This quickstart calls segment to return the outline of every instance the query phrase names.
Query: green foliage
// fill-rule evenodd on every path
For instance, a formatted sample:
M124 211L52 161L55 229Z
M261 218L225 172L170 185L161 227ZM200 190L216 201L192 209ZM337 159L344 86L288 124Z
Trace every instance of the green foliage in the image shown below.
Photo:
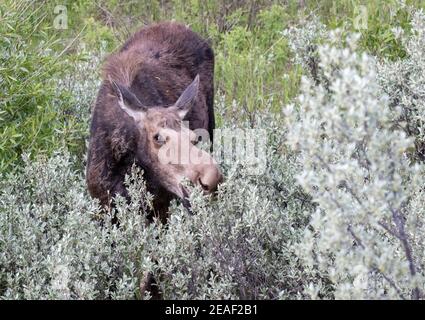
M119 1L115 0L15 1L7 0L0 3L0 260L0 297L10 299L137 299L150 297L141 288L147 273L153 273L165 298L246 298L424 298L423 227L424 216L423 155L425 142L423 125L424 15L414 9L424 8L424 1L345 0L341 1L227 1L221 0ZM97 204L87 196L83 172L90 110L99 85L98 69L105 55L115 50L141 25L168 19L184 22L210 41L215 51L216 114L218 127L266 129L267 133L267 166L264 175L249 175L241 162L221 164L226 178L215 198L204 198L196 188L191 197L195 215L191 216L176 202L172 203L169 223L165 226L156 221L147 225L145 215L151 199L137 168L127 180L131 202L118 198L116 210L101 215ZM56 5L66 5L69 28L60 31L53 26ZM110 222L114 215L119 219L120 228ZM292 142L296 151L289 150L286 142ZM351 35L359 32L357 42ZM282 108L294 104L294 109Z
M408 36L401 34L400 36L406 55L404 59L399 59L395 61L382 60L378 65L378 77L385 93L388 94L391 101L390 106L395 110L401 109L401 114L395 120L396 125L401 128L410 136L414 137L415 141L415 148L414 152L410 152L412 158L417 161L425 161L425 110L424 106L425 100L423 89L425 82L425 62L423 54L425 47L425 15L421 10L413 14L412 21L412 30Z
M425 8L425 2L413 0L402 1L394 0L374 0L370 1L356 0L343 0L338 2L332 1L322 1L317 7L311 3L308 6L309 11L315 12L330 29L341 28L351 31L361 32L362 37L359 43L362 49L374 55L383 56L393 59L404 56L405 52L400 43L390 30L396 27L400 27L404 29L408 29L411 18L411 8Z
M311 17L310 13L314 11L329 28L343 27L345 32L358 31L362 34L359 44L361 49L393 60L406 54L404 47L392 31L396 26L410 32L411 4L419 8L423 3L409 1L405 4L394 1L323 1L319 3L290 1L286 5L273 1L222 1L218 0L198 1L129 1L101 0L95 1L79 0L75 1L4 1L0 8L3 22L0 27L2 60L0 80L2 84L0 119L0 171L8 170L19 163L20 154L25 151L35 154L42 153L48 154L58 146L66 145L81 155L83 150L87 127L84 123L87 113L81 118L72 111L76 94L68 88L57 87L55 80L76 73L74 67L79 68L83 63L80 54L99 57L98 65L90 65L91 74L95 74L103 55L102 50L113 51L133 32L141 25L165 19L175 19L188 24L195 30L211 40L216 53L216 88L225 98L226 103L231 104L235 101L248 119L253 117L253 112L263 106L265 101L272 101L272 112L278 112L283 104L288 103L297 95L301 73L299 66L293 64L286 37L281 32L287 27ZM66 5L69 28L62 30L54 29L53 22L57 14L54 10L56 5ZM357 28L356 20L365 8L367 15L367 28ZM238 110L226 112L225 117L233 117ZM87 91L89 95L95 96L95 90L92 85ZM88 112L91 101L86 100ZM217 119L220 124L224 119Z
M170 221L166 226L157 221L147 225L146 214L152 199L147 192L141 173L136 168L126 182L132 200L130 204L118 197L116 210L101 215L98 206L86 194L84 176L73 168L73 159L66 153L57 153L52 157L31 161L26 156L24 160L25 166L21 172L3 177L0 191L0 297L10 299L129 299L149 297L140 289L147 273L152 272L159 283L164 298L219 298L303 298L302 288L314 277L301 269L292 245L302 236L302 226L307 222L305 213L311 210L308 200L294 182L295 158L289 154L283 158L275 151L282 143L283 135L273 132L280 124L271 118L258 119L259 127L267 125L270 136L268 152L271 161L264 175L248 176L239 163L224 168L228 179L220 188L217 198L211 199L201 196L200 190L195 190L191 198L195 215L189 216L183 207L172 204ZM111 224L113 215L119 220L119 226ZM140 202L146 204L139 209Z
M79 119L66 112L74 102L72 96L56 86L59 79L72 72L71 63L65 57L64 51L57 51L53 48L61 47L59 38L49 33L44 25L47 15L43 14L41 5L35 9L25 1L17 2L6 1L0 5L0 14L2 21L0 28L0 63L1 67L0 82L2 89L0 96L0 171L9 170L19 163L22 152L27 152L33 154L49 154L60 145L65 145L73 149L77 148L81 149L82 141L82 134L86 130L79 125Z
M71 168L73 160L68 153L56 153L50 159L40 158L36 163L25 157L25 169L17 176L10 174L1 181L0 240L0 297L8 299L83 299L134 298L142 276L143 269L141 255L145 239L155 239L156 233L152 226L144 227L145 222L143 216L139 214L138 203L145 187L142 181L130 187L130 193L135 197L133 206L126 205L122 198L117 201L120 205L116 215L120 221L120 228L111 224L112 213L106 215L103 220L99 218L99 207L87 196L83 174Z
M306 285L316 277L304 271L298 261L293 244L297 242L302 234L300 226L306 226L308 213L313 210L308 196L296 185L294 178L298 169L295 156L289 152L283 154L279 149L283 146L284 134L278 130L282 127L282 119L269 114L256 113L254 129L265 129L268 137L266 149L268 162L264 173L260 175L250 175L243 162L222 163L226 181L220 185L216 199L204 198L196 188L190 198L195 215L191 216L181 207L173 206L167 229L162 236L154 254L156 263L152 265L156 278L161 280L161 288L166 299L293 299L305 297L301 287ZM231 127L236 124L241 128L249 128L253 125L247 122L227 120L223 127ZM219 103L219 111L226 106Z
M425 236L421 227L422 210L419 204L423 192L422 120L423 108L422 97L423 68L422 57L424 16L421 10L413 15L411 35L403 40L408 56L393 63L389 58L379 61L363 52L358 48L359 34L342 39L340 30L329 32L321 44L313 41L320 27L293 28L289 33L291 46L295 51L298 61L306 67L316 69L315 73L310 71L302 80L301 93L296 102L285 109L288 123L288 143L299 152L302 172L299 176L299 183L318 205L305 232L304 240L299 244L299 252L306 265L320 273L332 283L332 297L343 299L423 299L425 280L422 255L423 248L417 245ZM310 284L307 290L312 298L326 297L329 287L319 282ZM310 58L304 49L313 43L316 48L310 52L317 58L315 65L308 64Z

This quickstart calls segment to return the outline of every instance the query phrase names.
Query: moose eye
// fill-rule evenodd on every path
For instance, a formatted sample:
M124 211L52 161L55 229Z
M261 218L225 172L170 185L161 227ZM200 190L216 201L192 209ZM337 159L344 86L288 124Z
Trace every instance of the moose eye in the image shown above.
M154 138L154 140L157 144L162 145L166 142L166 139L163 137L158 133L156 134L155 134L153 138Z
M197 145L201 140L201 138L199 137L196 138L191 141L191 142L193 145Z

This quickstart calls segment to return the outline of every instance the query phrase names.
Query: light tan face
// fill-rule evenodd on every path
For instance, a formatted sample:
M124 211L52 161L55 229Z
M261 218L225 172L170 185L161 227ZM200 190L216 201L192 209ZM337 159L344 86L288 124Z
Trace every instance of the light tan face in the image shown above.
M118 92L119 104L124 111L133 118L144 140L144 151L150 160L150 169L164 188L181 198L186 198L187 191L182 184L183 180L187 179L195 185L199 185L206 194L213 193L222 179L222 175L217 164L210 154L196 146L201 137L203 142L209 133L205 130L190 130L188 124L181 121L189 110L197 91L199 83L198 76L194 81L183 93L174 106L168 107L135 108L128 105L130 101L134 103L135 96L127 100L123 96L131 93L122 91Z
M222 175L217 164L211 156L205 151L196 146L200 135L186 127L176 111L172 108L151 108L146 112L142 121L143 131L147 137L148 151L155 167L157 173L161 176L160 180L167 189L183 199L184 193L182 183L184 179L190 180L193 184L201 186L206 194L210 193L216 190L217 186L222 180Z

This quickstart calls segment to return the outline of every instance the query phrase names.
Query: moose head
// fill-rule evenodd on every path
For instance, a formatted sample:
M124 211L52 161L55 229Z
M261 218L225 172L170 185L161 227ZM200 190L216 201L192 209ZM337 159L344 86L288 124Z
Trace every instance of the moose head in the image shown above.
M184 119L197 100L200 82L198 74L193 81L183 92L174 104L170 106L144 106L134 93L127 87L110 79L114 94L117 99L117 107L121 108L135 123L140 134L136 154L136 158L157 182L164 188L176 196L182 199L184 204L187 205L188 192L182 183L184 178L201 187L206 195L215 191L218 185L222 180L222 174L216 162L210 154L197 146L197 142L209 140L208 132L204 129L190 130Z

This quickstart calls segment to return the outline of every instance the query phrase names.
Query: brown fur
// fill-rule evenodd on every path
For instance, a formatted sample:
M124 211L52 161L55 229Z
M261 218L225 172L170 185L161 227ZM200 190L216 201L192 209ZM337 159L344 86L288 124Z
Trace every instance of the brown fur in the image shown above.
M213 96L213 82L214 60L213 52L208 43L182 24L171 22L163 22L141 29L128 40L119 51L108 57L103 68L103 79L92 114L86 176L89 191L92 196L99 199L102 205L108 206L112 197L117 194L127 197L127 192L124 186L124 178L134 162L144 170L148 189L155 197L155 210L163 215L168 209L169 202L173 196L161 183L161 174L153 164L153 160L148 151L152 148L146 134L139 130L133 119L117 106L117 100L109 78L128 87L144 105L151 108L159 106L172 106L198 73L200 80L199 92L196 103L186 115L185 120L189 121L190 129L202 128L209 131L211 139L214 127Z

